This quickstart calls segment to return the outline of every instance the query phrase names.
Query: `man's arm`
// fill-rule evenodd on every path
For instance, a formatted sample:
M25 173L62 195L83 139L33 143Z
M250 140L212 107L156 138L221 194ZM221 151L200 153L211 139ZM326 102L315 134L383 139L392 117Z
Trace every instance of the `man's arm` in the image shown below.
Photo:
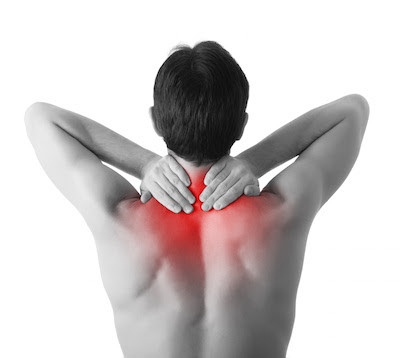
M142 179L160 163L164 164L168 162L167 158L163 158L94 121L80 115L46 103L35 103L26 110L25 119L27 133L42 166L50 178L58 188L87 219L88 214L98 209L104 212L113 210L120 200L136 197L139 198L139 194L128 181L116 172L102 163L104 161L138 178ZM162 194L161 202L171 210L176 211L180 210L179 204L185 200L184 195L191 195L190 191L183 185L179 188L188 190L182 194L170 183L172 195ZM170 175L186 181L190 179L179 165L177 172L170 171ZM161 184L156 190L155 198L162 189L170 190ZM173 195L177 196L180 195L176 201L172 199ZM154 180L148 179L147 183L153 184Z
M270 170L287 161L297 156L297 160L271 180L264 189L278 195L287 202L296 203L301 196L312 195L315 199L315 204L317 210L324 204L343 182L349 173L357 157L366 127L369 114L369 105L363 96L352 94L314 109L306 113L282 127L251 148L238 155L236 159L244 161L256 177L260 177ZM207 179L217 188L220 183L214 182L221 170L212 172L210 168L211 176Z

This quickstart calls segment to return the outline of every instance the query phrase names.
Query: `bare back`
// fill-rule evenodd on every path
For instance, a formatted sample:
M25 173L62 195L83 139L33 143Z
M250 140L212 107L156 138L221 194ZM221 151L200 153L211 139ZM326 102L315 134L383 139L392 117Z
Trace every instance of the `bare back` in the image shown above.
M194 211L190 214L170 212L153 199L144 205L137 198L121 202L109 230L100 229L101 237L96 239L103 281L113 307L118 337L125 357L231 357L284 357L293 327L296 295L304 253L305 243L308 229L295 228L299 237L293 237L294 221L290 219L290 214L276 195L264 191L257 197L243 196L224 210L205 212L201 210L199 199L194 205ZM192 179L191 191L197 198L204 188L204 175Z
M204 212L197 201L191 214L174 214L153 200L145 204L141 203L139 194L127 180L101 162L100 157L140 177L144 167L154 156L146 150L87 118L45 103L34 104L26 111L25 120L28 136L45 171L59 189L81 213L95 236L103 282L113 307L118 336L125 357L220 358L265 357L284 358L294 322L295 299L303 261L307 235L315 215L345 180L357 158L369 116L368 102L360 95L352 94L312 110L285 125L239 156L258 178L274 167L298 155L298 159L273 178L259 197L242 197L221 211ZM204 173L197 172L191 179L191 190L197 197L202 192ZM101 149L108 143L109 149ZM213 187L210 182L206 190Z

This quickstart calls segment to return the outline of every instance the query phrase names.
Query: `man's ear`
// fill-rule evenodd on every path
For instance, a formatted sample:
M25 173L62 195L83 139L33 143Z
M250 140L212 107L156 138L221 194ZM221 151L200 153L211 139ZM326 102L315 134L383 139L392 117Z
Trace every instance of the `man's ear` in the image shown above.
M236 140L240 140L242 136L246 125L247 125L248 119L248 114L249 113L245 112L244 121L243 120L243 125Z
M158 136L164 137L163 136L161 133L161 132L157 126L157 122L156 124L154 117L155 119L154 112L154 106L151 106L149 109L149 113L151 118L153 127Z

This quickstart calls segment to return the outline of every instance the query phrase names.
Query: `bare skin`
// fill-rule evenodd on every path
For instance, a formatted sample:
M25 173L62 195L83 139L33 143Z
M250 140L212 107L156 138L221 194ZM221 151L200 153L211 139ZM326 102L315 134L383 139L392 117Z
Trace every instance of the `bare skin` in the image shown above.
M83 215L95 238L103 282L113 308L118 337L125 357L285 357L293 326L297 288L300 279L308 231L316 214L347 177L358 155L370 111L366 100L358 95L349 95L308 112L278 130L235 158L227 156L216 163L195 167L172 153L168 158L161 158L118 135L93 121L51 105L35 104L28 109L25 117L28 135L45 170L55 184ZM256 197L242 196L234 201L240 194L257 195L257 184L254 180L278 165L296 156L297 160L279 174ZM101 159L143 179L143 198L123 177L102 164ZM120 143L120 154L107 150L107 144L115 150L115 143ZM219 204L224 210L209 210ZM186 208L188 213L174 213Z
M126 357L266 357L283 357L286 348L282 341L288 342L294 317L294 309L297 275L304 245L297 244L298 250L293 252L293 247L286 240L290 240L284 220L288 215L278 197L265 191L261 195L253 198L243 196L224 210L202 211L199 199L194 205L194 210L191 215L170 213L153 199L145 205L137 198L121 201L109 232L97 240L99 250L104 261L101 265L106 289L113 304L117 332ZM205 171L189 171L191 182L190 189L196 197L203 191ZM117 262L110 262L109 256L111 251L116 253ZM304 235L297 235L296 240L304 243Z

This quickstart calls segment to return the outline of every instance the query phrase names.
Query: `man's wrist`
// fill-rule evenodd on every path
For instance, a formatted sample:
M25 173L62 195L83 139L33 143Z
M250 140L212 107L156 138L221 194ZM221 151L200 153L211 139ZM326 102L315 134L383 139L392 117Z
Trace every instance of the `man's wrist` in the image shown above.
M142 157L142 162L139 168L139 179L142 180L149 169L154 163L155 162L161 159L162 157L159 155L150 151L147 152L149 153L144 153Z
M242 161L248 168L254 176L258 179L261 175L259 175L259 171L256 166L254 166L253 162L243 153L242 153L235 157L235 158Z

